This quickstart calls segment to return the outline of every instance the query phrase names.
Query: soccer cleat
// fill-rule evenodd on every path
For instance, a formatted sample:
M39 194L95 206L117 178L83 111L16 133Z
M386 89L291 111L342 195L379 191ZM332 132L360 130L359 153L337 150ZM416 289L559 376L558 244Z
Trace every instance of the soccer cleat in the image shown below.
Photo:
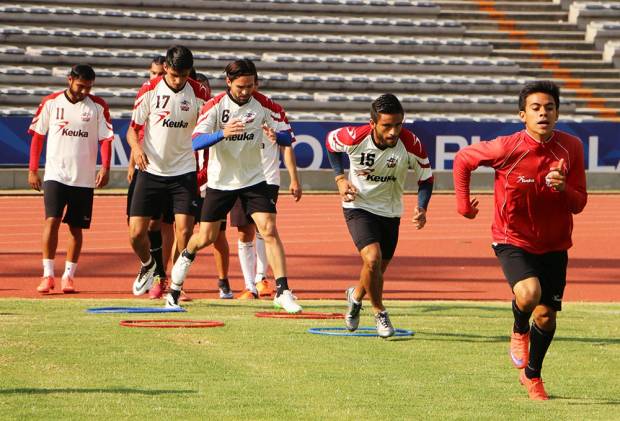
M263 279L255 284L259 297L268 297L272 295L272 293L269 282L264 278Z
M229 282L227 278L223 278L218 280L218 284L219 296L220 299L230 299L234 298L234 295L230 287L230 286Z
M194 300L189 296L182 290L181 289L180 301L185 302L190 302Z
M258 299L258 293L251 291L247 289L244 289L236 298L236 299L243 300L251 300Z
M524 334L513 332L511 336L510 347L510 354L511 360L514 366L518 369L522 369L527 365L529 358L529 349L530 331Z
M165 301L165 308L170 309L180 309L181 307L177 301L175 301L172 295L173 294L168 293L166 296Z
M76 292L74 284L74 278L69 276L62 276L61 281L61 288L63 293L67 294L74 293Z
M224 290L220 288L219 291L219 298L222 299L233 299L234 297L234 295L232 291L231 290L225 291Z
M154 275L156 268L156 264L153 258L151 264L146 266L142 265L140 271L133 284L133 289L132 287L133 294L137 296L142 295L148 291L151 287L153 283L154 279Z
M353 295L356 287L349 287L345 292L348 308L347 314L345 316L345 324L347 329L352 332L358 328L360 319L360 312L362 308L362 303L355 303L353 300Z
M45 276L47 277L43 277L41 282L37 288L37 291L41 293L48 293L49 291L54 289L55 285L55 280L53 276Z
M380 312L375 315L377 334L382 338L387 338L392 336L395 332L394 328L391 323L388 313L384 310L384 311Z
M543 382L541 378L537 378L529 379L525 374L525 370L521 369L519 380L522 385L524 385L528 393L530 399L535 400L548 400L549 397L544 388Z
M149 299L158 299L162 298L163 294L166 289L167 285L167 279L159 275L155 275L153 284L149 291Z
M191 265L194 261L184 257L183 252L177 259L171 271L171 279L174 284L178 286L182 286L189 271Z
M284 309L288 313L294 314L302 312L302 307L296 302L296 298L290 290L284 290L281 295L274 297L274 307L277 309Z

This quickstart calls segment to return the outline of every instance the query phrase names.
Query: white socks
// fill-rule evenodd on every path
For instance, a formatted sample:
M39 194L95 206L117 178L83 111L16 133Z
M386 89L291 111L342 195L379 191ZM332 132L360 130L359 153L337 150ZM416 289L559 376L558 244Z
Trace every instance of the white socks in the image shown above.
M253 242L243 243L245 242L238 241L238 253L240 264L244 278L245 288L252 292L257 292L254 282L256 275L256 256Z
M67 276L71 278L74 278L77 267L77 263L66 261L65 264L65 270L63 276L63 277Z
M264 240L258 231L256 234L256 270L255 283L262 281L262 279L266 277L265 275L267 271L268 262Z
M43 267L43 277L54 277L54 260L52 259L42 259Z

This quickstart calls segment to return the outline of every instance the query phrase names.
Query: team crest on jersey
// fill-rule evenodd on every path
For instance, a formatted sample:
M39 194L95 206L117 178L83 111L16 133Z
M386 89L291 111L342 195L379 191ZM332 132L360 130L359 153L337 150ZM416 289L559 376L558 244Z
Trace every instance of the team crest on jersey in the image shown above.
M92 111L84 111L81 116L81 120L84 122L88 122L91 120L93 113L92 115Z
M190 102L188 100L184 100L180 103L180 107L182 111L189 111L190 109Z
M392 155L387 159L386 164L388 168L395 168L398 163L398 159L396 156Z
M240 117L240 121L246 124L253 122L256 118L257 114L254 112L248 112Z

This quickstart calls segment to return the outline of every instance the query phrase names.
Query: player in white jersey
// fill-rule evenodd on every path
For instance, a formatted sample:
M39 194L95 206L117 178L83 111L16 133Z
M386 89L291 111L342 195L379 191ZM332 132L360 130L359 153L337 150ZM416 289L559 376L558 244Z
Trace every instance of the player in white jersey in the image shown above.
M230 225L238 228L238 256L244 279L245 289L235 298L240 299L253 299L271 296L271 286L266 279L266 274L268 263L264 241L261 235L257 232L252 218L244 212L240 200L237 200L230 213ZM302 195L302 190L299 180L293 146L279 146L264 138L261 151L263 168L271 198L277 203L280 186L280 152L290 177L290 183L289 190L296 202L300 200ZM258 98L262 96L259 100L267 105L279 123L278 131L290 131L293 143L294 135L282 107L257 92L253 95ZM216 241L213 248L217 249L218 245Z
M209 99L206 88L188 77L193 66L193 56L190 50L182 46L173 46L166 52L165 75L145 83L136 97L131 123L127 133L127 139L132 148L132 155L138 168L136 184L130 211L130 239L132 247L142 263L141 269L133 284L133 294L140 295L150 289L158 269L157 264L150 254L147 230L151 217L161 215L161 204L171 200L176 224L175 232L178 250L183 250L193 230L194 216L197 198L196 163L192 147L191 134L195 126L200 108ZM144 127L144 141L140 144L139 131Z
M299 313L301 309L288 287L284 249L276 228L276 214L275 201L270 199L262 164L260 149L264 134L273 142L290 146L291 138L288 132L276 132L278 125L269 109L252 94L256 91L258 77L254 63L249 60L236 60L226 67L226 80L228 91L213 98L203 108L193 136L194 149L198 150L209 147L206 194L202 209L199 232L193 235L182 254L176 262L171 273L171 292L165 301L168 307L176 307L182 285L197 251L213 243L219 234L221 222L239 197L246 213L251 215L265 241L269 260L276 279L277 293L273 304L291 313Z
M393 94L384 94L372 102L370 124L357 127L344 127L327 134L326 143L329 160L336 174L335 178L342 201L343 210L347 226L363 261L358 287L347 288L348 311L345 318L345 325L351 332L358 328L362 298L368 294L374 312L378 336L389 337L395 333L382 300L383 288L383 276L393 256L397 244L400 221L403 208L403 197L404 185L408 170L413 170L418 178L418 204L413 213L413 222L417 229L423 228L426 222L426 211L432 193L433 179L429 160L419 139L411 132L403 128L404 111L398 99ZM344 154L348 155L350 166L348 179L344 174L343 159Z
M43 278L37 290L42 293L47 293L55 288L54 262L58 241L58 232L61 221L69 225L70 236L66 256L65 270L61 280L61 288L64 293L75 293L74 278L82 245L82 230L90 227L92 212L94 188L104 187L108 183L111 154L111 142L114 136L107 103L102 99L89 93L95 81L95 73L90 65L74 65L68 77L68 89L54 93L44 98L35 115L29 129L32 136L28 181L33 189L40 191L42 184L38 174L39 162L46 134L47 140L45 172L43 185L45 209L45 222L43 234ZM96 174L97 150L101 149L102 167ZM62 219L64 208L67 212Z

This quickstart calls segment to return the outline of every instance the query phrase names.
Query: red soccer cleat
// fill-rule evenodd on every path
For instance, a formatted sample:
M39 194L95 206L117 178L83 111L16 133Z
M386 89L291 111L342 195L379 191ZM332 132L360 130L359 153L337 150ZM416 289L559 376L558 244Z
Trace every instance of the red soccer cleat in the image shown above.
M76 292L74 284L74 278L73 278L69 276L63 276L61 279L61 288L63 293L67 294L74 293Z
M153 285L149 291L149 298L152 299L158 299L162 298L163 294L166 289L166 285L167 281L165 278L160 278L153 283Z
M510 347L510 354L511 360L513 364L516 368L521 369L527 365L529 357L529 353L530 331L524 334L513 332L511 336Z
M521 369L519 381L523 385L524 385L528 392L529 398L533 400L549 400L549 397L544 388L543 382L541 378L536 378L530 379L525 375L525 371Z
M37 291L41 293L47 293L51 290L53 290L55 285L55 281L54 277L50 276L46 276L48 277L43 277L41 282L37 288Z

